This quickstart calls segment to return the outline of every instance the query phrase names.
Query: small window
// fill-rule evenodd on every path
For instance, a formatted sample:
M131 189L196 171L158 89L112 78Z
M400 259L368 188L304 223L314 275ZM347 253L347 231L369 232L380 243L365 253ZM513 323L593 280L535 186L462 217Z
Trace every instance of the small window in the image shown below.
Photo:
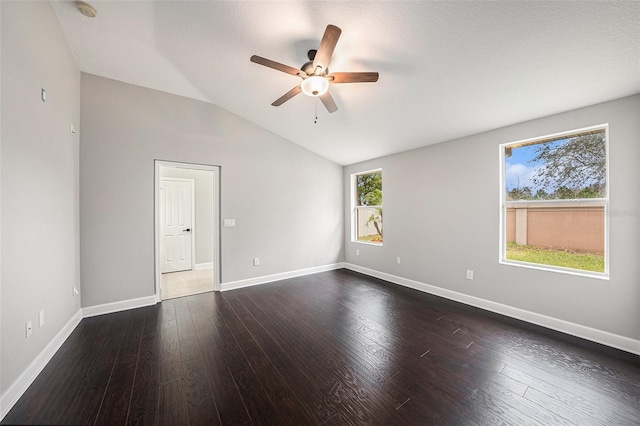
M352 194L354 207L352 210L353 241L382 245L383 241L383 214L382 181L382 170L375 170L352 175Z
M607 141L608 127L604 125L523 141L501 145L501 186L502 190L501 227L501 262L569 272L575 272L606 276L608 272L607 255L607 220L608 198Z

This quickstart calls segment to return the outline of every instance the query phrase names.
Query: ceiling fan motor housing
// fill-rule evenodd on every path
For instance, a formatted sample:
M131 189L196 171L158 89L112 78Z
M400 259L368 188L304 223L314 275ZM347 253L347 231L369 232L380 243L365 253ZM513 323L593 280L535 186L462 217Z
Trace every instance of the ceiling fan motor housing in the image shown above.
M315 58L317 51L318 50L312 49L310 51L309 49L307 56L309 60L309 61L303 64L300 69L306 74L309 76L314 75L315 71L316 71L313 66L313 62ZM319 75L326 76L329 72L328 68L323 70L322 71Z
M301 70L306 74L308 75L312 75L314 70L313 67L313 61L309 61L307 62L301 66Z
M313 66L313 61L309 61L302 65L302 67L300 68L303 72L309 76L314 75L315 70ZM329 72L329 68L322 70L322 72L317 75L326 76Z

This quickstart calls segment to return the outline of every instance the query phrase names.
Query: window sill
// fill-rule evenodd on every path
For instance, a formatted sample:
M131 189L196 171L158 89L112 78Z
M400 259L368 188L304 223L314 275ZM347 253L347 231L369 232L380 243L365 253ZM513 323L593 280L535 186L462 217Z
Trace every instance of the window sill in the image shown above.
M366 241L353 240L350 242L354 243L363 244L365 245L378 246L382 247L383 245L383 243L368 242Z
M604 280L610 280L608 272L603 273L579 270L552 266L511 260L506 260L504 259L499 261L500 264L508 266L512 266L530 269L533 269L551 272L597 279Z

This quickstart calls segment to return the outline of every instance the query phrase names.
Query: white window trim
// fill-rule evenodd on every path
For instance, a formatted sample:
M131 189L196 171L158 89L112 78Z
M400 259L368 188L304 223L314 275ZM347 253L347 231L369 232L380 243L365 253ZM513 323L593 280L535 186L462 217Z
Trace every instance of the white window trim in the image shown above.
M364 206L357 206L357 191L355 190L356 184L356 177L360 175L372 174L378 172L382 173L382 168L373 169L359 172L351 174L350 184L351 198L350 214L351 216L351 242L361 244L369 245L378 247L382 247L384 243L384 238L382 243L370 242L365 241L361 241L357 239L357 215L356 213L357 207L366 207ZM368 207L379 207L383 208L383 206L365 206Z
M610 185L609 174L609 123L603 124L516 141L500 144L498 151L500 167L499 177L500 191L499 216L500 220L499 229L499 263L506 266L512 266L593 278L609 280L609 252ZM606 197L594 199L544 200L506 201L505 170L505 147L520 145L542 141L546 139L559 139L566 136L589 132L597 130L605 130L606 171ZM605 272L595 272L569 268L506 259L506 211L508 206L527 205L543 205L560 207L572 205L579 202L587 204L603 205L605 210L604 219L604 242Z

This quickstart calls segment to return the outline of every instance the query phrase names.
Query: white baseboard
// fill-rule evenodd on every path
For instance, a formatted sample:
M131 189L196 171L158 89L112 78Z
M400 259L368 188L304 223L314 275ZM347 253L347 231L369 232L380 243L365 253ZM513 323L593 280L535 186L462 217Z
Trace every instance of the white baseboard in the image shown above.
M517 319L588 340L635 354L640 355L640 341L582 325L517 308L435 286L348 263L343 265L347 269L407 287L435 295Z
M78 310L49 343L18 378L7 390L0 398L0 422L15 404L48 363L62 345L75 329L82 319L82 310Z
M98 305L82 308L82 317L85 318L132 309L156 304L156 295L144 297Z
M195 264L194 268L195 270L208 269L212 269L213 267L213 262L209 262L205 263Z
M242 280L234 281L221 284L221 291L226 291L246 287L263 284L286 279L323 272L333 270L345 268L345 263L335 263L337 264L332 264L315 267L292 271Z

